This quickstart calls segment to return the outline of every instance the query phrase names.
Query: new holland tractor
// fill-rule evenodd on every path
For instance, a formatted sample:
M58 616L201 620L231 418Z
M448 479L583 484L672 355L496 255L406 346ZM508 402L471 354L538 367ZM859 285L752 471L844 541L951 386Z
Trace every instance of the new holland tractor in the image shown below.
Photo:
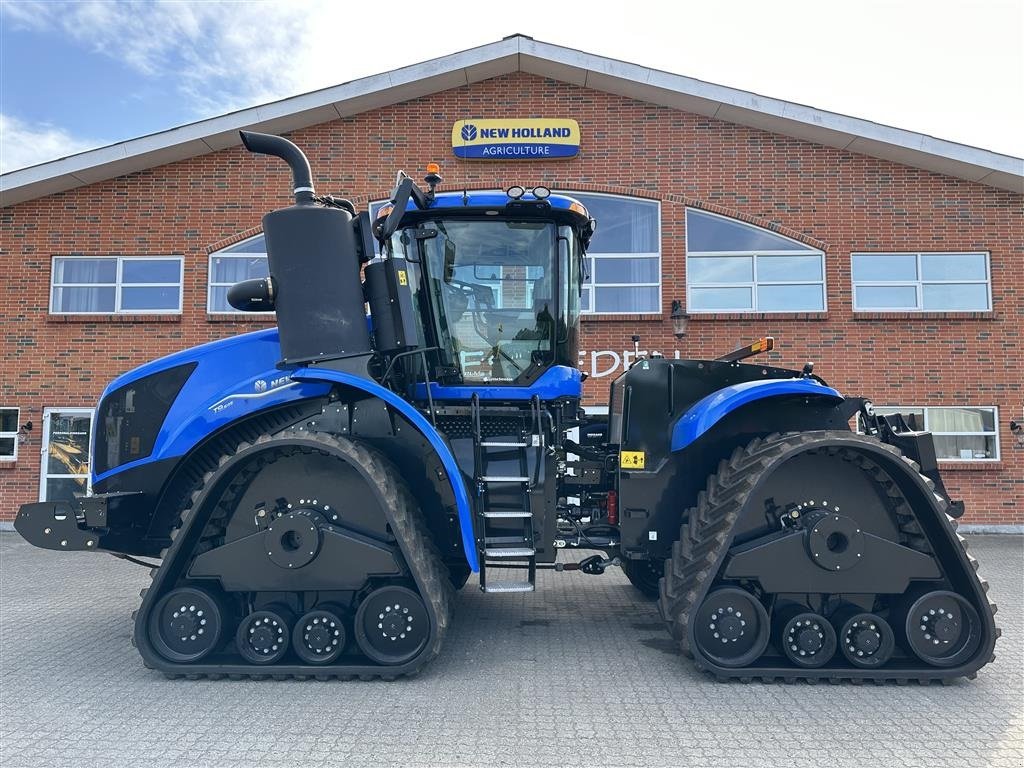
M393 678L414 673L439 654L451 624L455 593L475 571L485 594L532 592L538 568L598 575L615 566L656 603L680 650L717 679L924 681L969 677L992 658L997 633L986 587L954 526L963 505L951 501L938 474L932 437L827 385L808 365L795 370L741 361L771 346L767 339L715 360L639 359L610 385L607 417L588 416L581 407L583 374L577 368L583 256L597 225L580 202L544 188L438 192L439 168L429 165L425 191L401 172L390 203L373 218L344 199L315 195L308 162L297 146L280 137L243 132L247 150L284 159L293 170L294 205L263 217L270 277L233 285L228 300L241 311L275 311L279 327L208 343L143 365L108 384L96 412L89 497L22 506L15 526L29 542L48 549L106 551L129 559L160 558L135 616L134 641L146 665L171 676Z

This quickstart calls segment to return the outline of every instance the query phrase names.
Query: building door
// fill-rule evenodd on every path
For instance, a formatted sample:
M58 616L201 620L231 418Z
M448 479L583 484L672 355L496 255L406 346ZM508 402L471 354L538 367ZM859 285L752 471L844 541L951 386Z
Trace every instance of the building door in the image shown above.
M43 440L41 452L40 501L72 500L89 492L90 442L93 416L93 410L88 408L46 408L43 415Z

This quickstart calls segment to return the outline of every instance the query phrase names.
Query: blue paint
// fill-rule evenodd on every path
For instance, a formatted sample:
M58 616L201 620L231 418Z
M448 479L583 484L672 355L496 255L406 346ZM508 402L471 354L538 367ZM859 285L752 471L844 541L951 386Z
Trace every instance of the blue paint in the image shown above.
M465 556L472 571L477 572L479 568L472 522L472 508L460 469L448 445L435 428L416 408L393 392L376 382L349 373L321 368L302 368L292 373L292 378L299 381L340 383L358 389L382 400L406 417L427 439L436 451L447 474L456 502L460 523L460 530Z
M150 455L92 476L93 485L120 472L153 462L185 455L209 435L250 414L286 403L326 395L332 387L325 383L292 381L288 372L275 368L280 356L278 330L272 328L208 343L145 364L114 379L104 390L102 397L123 386L151 374L194 361L198 364L171 406L158 434ZM97 424L93 433L105 427Z
M469 401L475 393L482 400L529 400L536 395L543 401L553 400L562 397L580 397L582 392L582 383L580 371L566 366L553 366L546 371L532 384L528 386L489 385L469 386L444 386L434 382L430 382L430 393L435 400L456 400ZM422 382L414 386L415 399L426 400L426 387Z
M673 429L671 447L673 452L682 450L691 444L729 413L752 402L766 398L791 395L824 397L840 400L844 399L838 391L813 379L801 378L784 380L760 380L741 383L725 387L707 396L696 403L677 421Z

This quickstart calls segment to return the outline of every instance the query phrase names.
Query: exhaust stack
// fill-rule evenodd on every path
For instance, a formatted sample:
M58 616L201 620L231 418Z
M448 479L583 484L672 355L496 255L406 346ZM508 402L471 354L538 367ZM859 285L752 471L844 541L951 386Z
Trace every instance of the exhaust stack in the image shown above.
M244 309L276 309L284 365L293 366L338 359L365 357L371 353L372 347L365 314L360 272L360 248L356 233L356 222L349 210L318 205L315 199L308 160L296 145L282 137L242 131L241 136L248 151L277 157L287 162L292 171L295 205L268 213L262 218L271 280L248 286L239 283L230 294Z
M291 169L293 176L293 191L296 205L311 205L314 201L314 190L309 162L303 152L292 142L279 136L246 131L239 131L245 148L251 153L275 156L285 161Z

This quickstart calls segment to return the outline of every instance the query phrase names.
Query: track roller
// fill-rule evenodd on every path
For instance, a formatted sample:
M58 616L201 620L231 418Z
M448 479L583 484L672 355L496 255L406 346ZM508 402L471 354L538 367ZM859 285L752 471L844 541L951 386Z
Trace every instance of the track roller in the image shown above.
M242 620L236 633L236 645L241 656L249 663L260 665L272 664L282 659L288 650L289 642L289 633L287 612L283 610L267 609L251 613Z
M930 665L940 667L954 666L971 657L980 643L980 622L977 612L964 598L950 591L933 591L925 594L916 600L908 609L905 622L905 630L908 643L911 649L921 660Z
M727 587L711 592L697 611L694 628L696 644L700 651L712 661L724 667L741 667L750 664L764 652L769 640L769 628L767 612L759 600L743 589Z
M422 599L409 588L397 586L386 586L373 591L361 603L355 619L355 633L358 646L367 657L380 664L391 665L401 664L416 656L427 641L429 633L428 617Z
M223 627L223 617L220 605L210 592L199 588L179 588L173 590L162 598L152 612L148 624L149 636L156 650L166 659L180 663L193 662L203 658L219 646Z
M297 621L292 632L292 646L297 656L303 661L310 664L329 664L336 660L343 652L347 639L347 634L341 618L335 610L324 607L310 610Z
M830 660L836 651L837 643L836 632L825 617L813 612L802 612L795 615L788 613L789 618L783 622L776 622L781 625L778 632L777 641L787 658L797 666L805 668L816 668L822 666Z
M865 668L881 667L890 660L895 649L895 640L893 631L887 621L877 615L869 613L858 613L845 620L838 628L841 648L844 657L856 667Z

